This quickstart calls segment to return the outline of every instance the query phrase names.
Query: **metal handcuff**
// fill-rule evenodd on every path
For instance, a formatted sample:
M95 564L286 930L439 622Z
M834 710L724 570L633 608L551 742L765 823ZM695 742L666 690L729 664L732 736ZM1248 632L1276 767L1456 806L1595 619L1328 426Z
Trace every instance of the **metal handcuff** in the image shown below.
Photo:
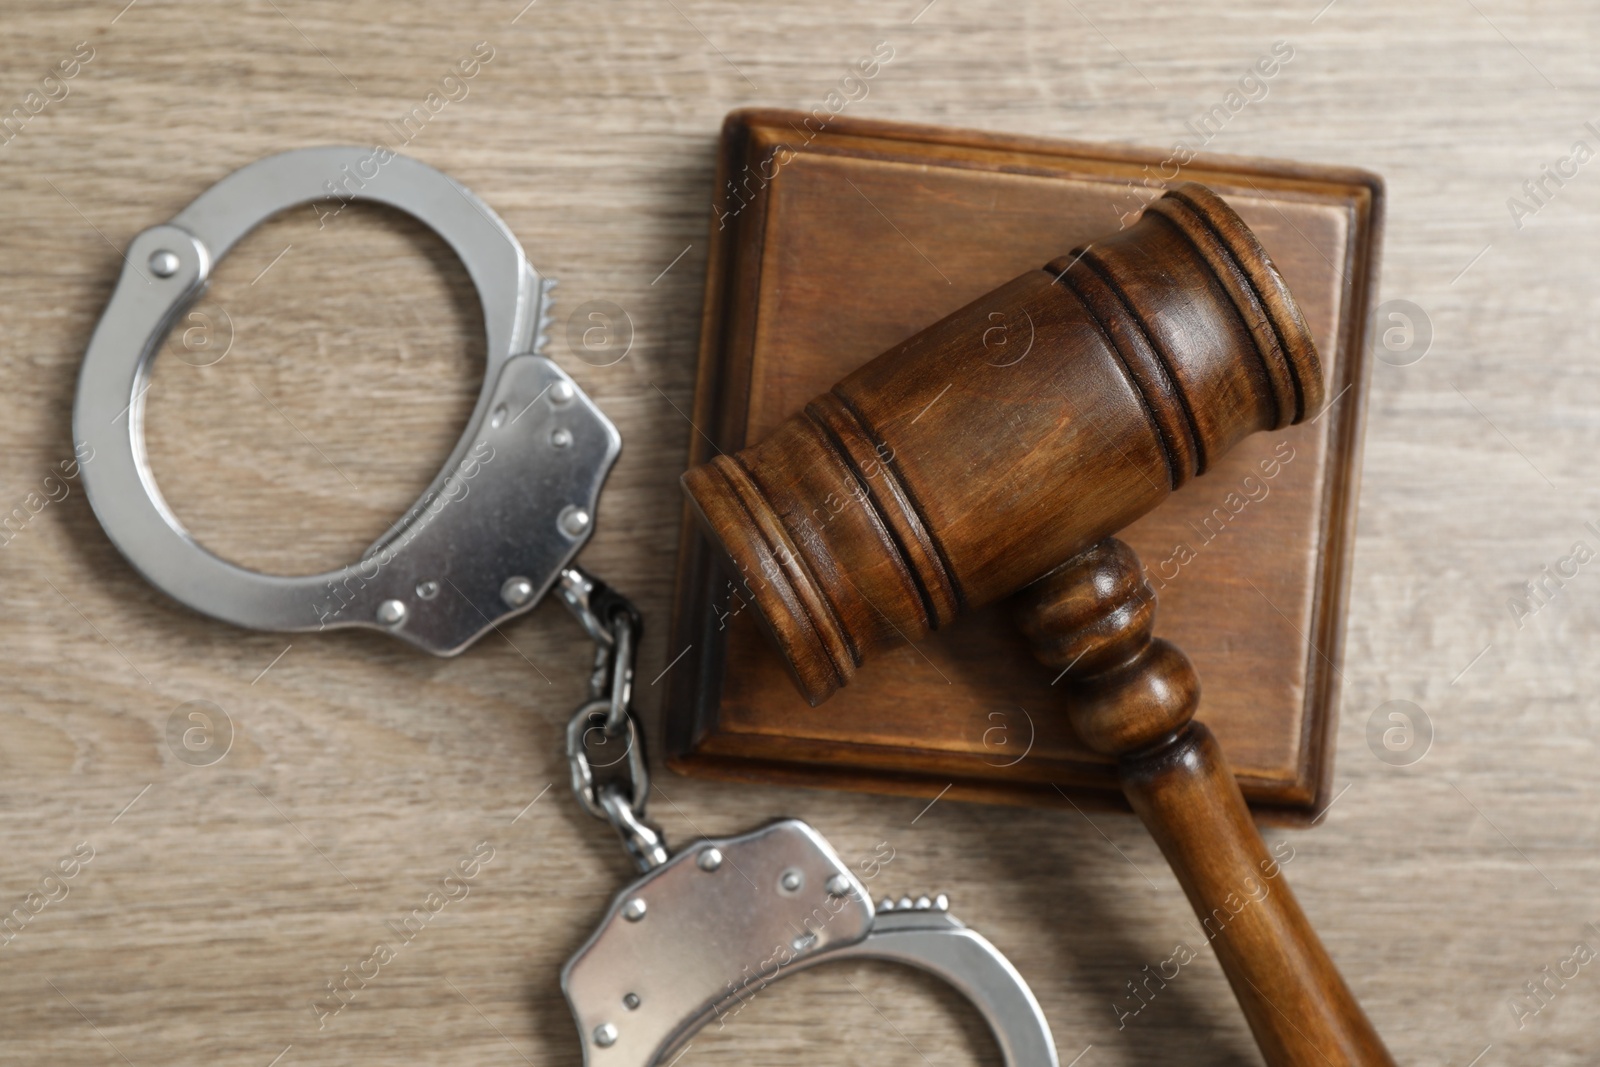
M799 820L780 820L740 836L696 842L672 854L645 812L650 786L640 727L629 706L641 616L629 601L572 562L592 532L600 490L622 447L618 430L567 374L541 354L553 281L539 276L506 224L468 189L426 164L379 149L320 147L286 152L250 164L219 181L170 221L137 234L125 253L126 266L91 339L80 374L74 412L74 442L94 449L81 474L90 504L112 542L150 583L196 611L251 629L294 632L357 626L380 630L439 656L455 656L493 627L531 610L553 586L596 644L589 696L568 722L566 743L573 789L584 809L613 825L643 876L618 893L598 929L563 969L561 983L577 1023L587 1065L642 1067L663 1062L713 1019L723 1023L758 992L788 973L833 960L865 958L904 963L943 978L969 999L989 1024L1007 1065L1057 1067L1051 1031L1030 989L999 949L949 915L945 897L886 899L875 908L867 888L816 830ZM213 267L245 233L284 209L328 199L376 201L409 213L440 235L458 255L480 295L488 344L483 388L461 438L425 494L354 564L316 576L275 577L240 567L208 552L190 536L159 493L144 452L143 404L152 358L171 326L206 286ZM589 755L596 743L624 740L624 756L600 766Z

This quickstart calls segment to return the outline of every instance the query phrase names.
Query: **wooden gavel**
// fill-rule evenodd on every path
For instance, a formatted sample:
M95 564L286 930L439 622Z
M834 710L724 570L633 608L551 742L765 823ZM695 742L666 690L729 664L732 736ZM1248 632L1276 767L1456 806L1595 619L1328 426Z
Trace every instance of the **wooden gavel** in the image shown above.
M1199 679L1181 650L1152 636L1154 597L1131 550L1110 537L1216 461L1247 434L1294 424L1320 409L1325 391L1314 342L1285 284L1245 223L1205 187L1186 182L1149 205L1137 223L1004 285L862 366L754 446L692 469L682 479L694 511L813 706L847 683L867 657L951 623L959 612L1018 592L1018 618L1040 661L1074 680L1066 714L1085 745L1116 760L1122 789L1161 847L1209 935L1263 1054L1271 1065L1393 1063L1273 864L1219 746L1195 715Z

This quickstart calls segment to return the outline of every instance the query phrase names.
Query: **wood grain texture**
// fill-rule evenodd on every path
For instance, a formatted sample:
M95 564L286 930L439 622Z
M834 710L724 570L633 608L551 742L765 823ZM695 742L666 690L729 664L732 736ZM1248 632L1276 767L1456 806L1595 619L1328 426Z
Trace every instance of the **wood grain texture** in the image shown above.
M1302 425L1249 436L1228 451L1197 436L1181 402L1166 403L1161 439L1127 430L1147 424L1126 373L1092 363L1052 377L1051 343L1075 314L978 307L986 290L1031 279L1033 288L1097 302L1096 317L1115 324L1124 315L1088 263L1162 220L1129 229L1156 191L1139 183L1162 172L1162 153L846 118L815 132L802 112L732 114L724 127L694 421L687 483L720 468L746 489L733 515L764 513L762 456L804 473L808 494L784 488L786 524L768 516L762 536L742 540L738 565L715 567L706 541L684 541L672 646L693 648L672 674L664 727L672 766L739 778L770 777L894 793L1062 806L1121 803L1110 763L1084 747L1062 717L1034 714L1058 699L1053 678L1033 669L1005 613L969 604L957 615L946 565L974 529L1002 528L978 545L1025 544L994 559L1026 575L1030 560L1060 561L1058 538L1124 494L1180 488L1127 531L1162 589L1167 630L1196 658L1210 692L1209 714L1258 813L1304 825L1332 796L1331 744L1368 367L1363 347L1381 219L1381 183L1362 171L1220 157L1191 162L1187 172L1220 190L1249 218L1305 312L1336 405L1318 404ZM963 329L985 344L960 377L936 363L906 378L920 397L872 396L849 406L874 413L879 441L864 438L858 418L828 417L831 426L857 425L854 465L875 506L861 508L807 421L781 423L833 385L858 394L872 356L895 367L923 343L888 331ZM852 650L875 663L819 708L798 697L764 624L786 592L812 617L867 620L852 644L828 626L790 628L826 681L853 672ZM824 577L844 546L871 546L870 517L883 515L906 550L940 535L914 566L942 624L931 635L897 580L873 583L861 571L883 555L855 550L847 582ZM1081 445L1042 437L1040 416L1083 409ZM1050 484L1049 505L1006 518L1009 499ZM1160 362L1150 353L1139 396L1160 396ZM1092 246L1082 263L1061 263L1035 279L1061 249ZM747 477L718 455L750 446ZM1081 458L1020 473L1028 462L1061 453ZM880 656L869 648L873 626L897 646ZM1148 317L1184 323L1182 312L1168 307ZM1108 477L1104 457L1136 468ZM1133 346L1111 359L1141 363ZM1084 351L1107 334L1094 326Z
M1591 162L1516 229L1505 202L1587 133L1600 76L1591 60L1600 12L1584 4L1378 3L1112 5L950 0L896 7L638 1L517 3L194 3L11 3L0 42L0 102L7 112L83 39L95 58L0 151L3 182L0 480L10 510L72 452L68 427L76 365L122 262L115 250L232 169L277 149L381 139L481 39L497 56L405 149L468 184L507 220L541 270L562 279L553 352L622 428L627 442L582 562L638 599L647 616L640 703L679 650L665 641L693 381L715 137L727 110L755 103L812 109L882 39L896 56L844 113L1166 149L1281 38L1296 54L1212 139L1207 150L1367 167L1389 183L1383 295L1427 310L1432 349L1412 366L1375 366L1348 631L1334 803L1313 833L1268 833L1309 916L1400 1063L1589 1065L1600 981L1588 966L1520 1029L1507 1000L1567 957L1600 915L1600 738L1594 723L1600 583L1589 563L1519 625L1506 601L1586 541L1600 508L1588 469L1600 441L1593 315L1600 184ZM455 661L429 660L373 635L281 638L218 627L165 601L122 564L74 488L0 550L4 695L0 700L0 891L8 911L84 840L96 856L0 955L1 1056L16 1063L216 1065L319 1064L577 1064L555 976L630 868L608 833L564 797L558 735L587 677L587 642L553 604ZM233 353L209 369L162 356L149 399L152 458L170 500L203 541L249 562L308 571L363 547L432 477L475 393L480 341L464 279L414 228L358 211L328 223L293 215L257 233L223 262L209 302L243 323ZM695 781L661 773L653 807L674 842L784 813L808 818L852 860L890 842L885 889L939 888L1029 976L1068 1060L1093 1045L1078 1065L1254 1062L1254 1048L1216 961L1204 953L1121 1031L1111 1009L1128 982L1193 936L1187 902L1137 820ZM695 1044L682 1064L993 1063L980 1031L938 987L881 967L798 975ZM498 849L466 900L451 905L360 998L319 1032L311 1001L480 840ZM171 712L190 699L223 705L237 726L232 752L211 768L180 763L164 739ZM591 299L619 304L635 325L633 351L614 366L589 366L565 343L564 317ZM1433 723L1428 755L1406 768L1378 760L1366 739L1374 713L1390 700L1413 701Z

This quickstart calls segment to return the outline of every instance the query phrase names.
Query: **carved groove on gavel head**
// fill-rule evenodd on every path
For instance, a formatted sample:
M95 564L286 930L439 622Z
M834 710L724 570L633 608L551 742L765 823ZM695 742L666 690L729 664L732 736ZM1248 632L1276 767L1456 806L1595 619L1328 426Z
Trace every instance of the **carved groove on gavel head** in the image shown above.
M1281 277L1241 218L1208 188L1185 182L1148 206L1137 223L1013 280L896 346L846 377L759 443L688 471L682 480L693 510L786 660L799 689L814 706L844 684L867 657L950 623L960 611L1006 596L1146 513L1250 433L1294 424L1321 408L1325 385L1311 336Z

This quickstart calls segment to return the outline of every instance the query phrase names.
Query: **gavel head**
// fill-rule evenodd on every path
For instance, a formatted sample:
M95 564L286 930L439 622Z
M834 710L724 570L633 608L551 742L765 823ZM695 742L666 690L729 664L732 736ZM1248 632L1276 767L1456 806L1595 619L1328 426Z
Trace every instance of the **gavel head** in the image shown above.
M1135 225L1024 274L887 351L836 384L759 443L686 472L682 482L703 529L722 552L739 594L757 605L761 622L785 657L801 693L815 706L845 683L870 655L950 623L960 611L1004 597L1141 516L1251 432L1287 426L1319 411L1325 388L1311 336L1282 278L1239 216L1206 187L1186 182L1148 206Z

